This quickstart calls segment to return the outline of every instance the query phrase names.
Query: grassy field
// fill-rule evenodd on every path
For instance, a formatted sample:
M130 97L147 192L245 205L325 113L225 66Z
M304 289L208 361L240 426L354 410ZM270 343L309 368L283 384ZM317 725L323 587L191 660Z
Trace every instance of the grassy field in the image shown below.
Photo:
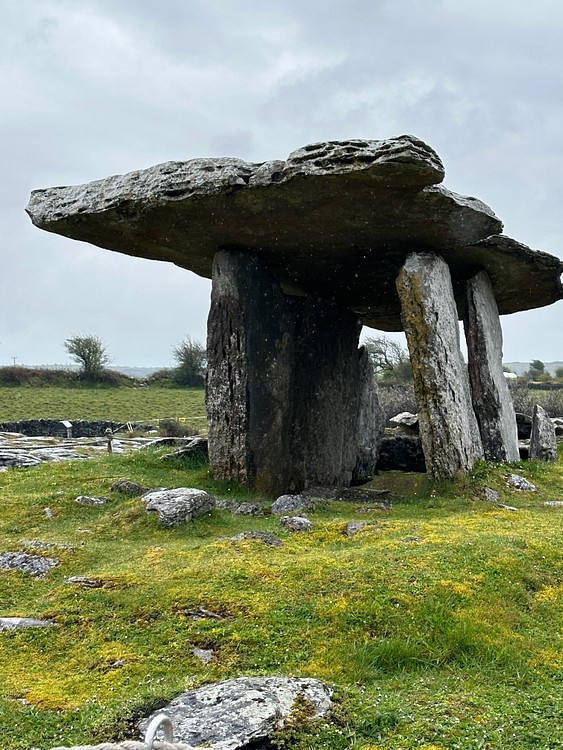
M134 720L185 689L233 676L275 674L315 676L335 687L335 707L328 719L282 734L276 740L280 748L342 750L548 749L563 747L563 508L544 506L545 500L563 500L563 455L556 464L525 463L515 468L538 486L538 493L520 493L507 487L504 469L480 464L470 477L456 483L435 483L420 475L380 474L375 483L380 487L392 485L399 495L390 511L361 512L352 504L327 503L309 515L315 527L312 533L288 535L275 517L247 518L220 511L176 529L161 529L155 516L145 514L141 501L109 493L110 483L123 475L150 486L198 486L230 498L237 488L212 482L205 466L165 466L158 451L0 473L0 551L25 549L27 539L72 545L56 552L62 563L41 580L16 572L0 572L0 615L50 617L59 627L0 634L0 730L3 750L20 750L134 737ZM257 541L234 543L227 538L245 529L267 530L283 538L284 546L274 550ZM78 494L113 495L105 507L83 507L73 501ZM477 499L484 484L498 490L511 511ZM104 584L95 590L65 584L64 577L76 575L99 578ZM192 620L188 612L200 606L226 615L223 620ZM206 667L191 654L194 646L213 649L217 658ZM351 519L369 522L361 532L348 538L343 531ZM55 517L47 520L44 507L49 506Z
M87 420L140 421L152 423L165 418L181 418L203 430L206 424L204 401L203 389L174 388L136 388L128 387L106 388L76 388L47 386L49 387L0 387L0 422L42 418L49 419Z

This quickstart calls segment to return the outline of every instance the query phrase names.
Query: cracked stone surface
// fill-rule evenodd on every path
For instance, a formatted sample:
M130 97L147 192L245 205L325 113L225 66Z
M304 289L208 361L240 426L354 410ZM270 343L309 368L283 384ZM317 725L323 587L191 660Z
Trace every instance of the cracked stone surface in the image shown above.
M414 249L440 253L450 266L460 319L465 307L463 284L480 269L488 271L501 314L547 305L563 297L561 278L563 262L554 256L537 252L501 234L502 224L489 207L475 198L457 194L440 185L445 173L441 160L432 148L411 134L385 140L352 140L310 144L291 153L287 159L253 164L234 158L197 159L164 163L150 168L81 185L34 190L26 210L37 227L129 255L172 262L209 279L214 255L221 248L248 250L262 257L287 293L312 295L335 302L357 313L365 324L384 330L402 330L399 301L393 283L409 252Z

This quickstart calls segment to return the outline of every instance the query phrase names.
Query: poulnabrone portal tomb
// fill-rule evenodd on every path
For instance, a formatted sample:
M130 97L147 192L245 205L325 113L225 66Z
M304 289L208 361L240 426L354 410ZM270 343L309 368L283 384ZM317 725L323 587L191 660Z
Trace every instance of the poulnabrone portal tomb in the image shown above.
M129 255L171 262L213 280L208 326L208 378L206 395L211 472L218 478L233 478L270 495L321 485L346 485L367 480L375 471L383 428L377 393L367 355L358 343L362 323L384 331L405 331L413 367L422 445L428 470L437 477L450 477L470 469L478 458L510 462L519 458L515 415L502 370L502 338L499 315L552 304L563 297L563 262L554 256L535 251L502 234L502 224L489 207L475 198L458 195L441 185L445 171L436 151L410 135L380 141L356 140L312 144L292 152L287 160L255 164L228 157L165 163L152 168L75 187L59 187L33 191L27 211L36 227ZM469 356L466 365L460 351L458 322L463 319Z

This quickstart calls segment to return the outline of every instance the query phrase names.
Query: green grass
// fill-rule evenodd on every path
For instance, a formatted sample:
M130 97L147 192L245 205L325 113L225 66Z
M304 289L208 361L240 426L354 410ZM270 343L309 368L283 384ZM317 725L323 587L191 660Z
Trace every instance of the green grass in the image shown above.
M204 402L204 393L202 389L175 388L92 387L86 388L48 387L0 387L0 413L2 422L42 418L49 419L134 421L153 423L166 417L186 419L201 430L205 429L206 422Z
M57 552L62 562L41 581L17 572L0 572L0 614L49 617L58 628L0 634L0 728L4 750L79 744L134 736L134 720L184 690L211 681L249 674L281 674L319 677L335 686L335 708L327 720L288 730L276 740L281 747L374 750L476 748L527 750L563 747L563 552L563 509L543 506L545 500L563 500L563 455L556 464L522 463L518 469L540 488L536 495L507 489L501 468L480 464L471 477L454 484L392 474L379 476L376 483L404 494L388 512L359 513L354 504L326 503L311 514L313 533L287 535L274 517L250 518L219 512L176 529L161 529L155 516L145 514L141 501L113 495L108 506L87 508L73 502L78 494L109 494L109 484L124 475L149 486L198 486L223 497L250 497L233 485L212 482L205 465L168 467L160 461L158 451L0 473L0 550L18 550L27 539L71 544L73 549ZM285 545L275 550L255 541L233 544L227 538L244 529L261 529L280 535ZM519 508L514 513L475 499L484 483L499 490L502 502ZM87 590L63 583L72 574L104 579L102 588ZM191 620L187 612L200 606L227 614L224 620ZM214 649L217 659L205 667L191 654L195 646ZM366 520L370 524L351 538L343 533L349 520ZM49 521L43 510L48 505L54 514Z

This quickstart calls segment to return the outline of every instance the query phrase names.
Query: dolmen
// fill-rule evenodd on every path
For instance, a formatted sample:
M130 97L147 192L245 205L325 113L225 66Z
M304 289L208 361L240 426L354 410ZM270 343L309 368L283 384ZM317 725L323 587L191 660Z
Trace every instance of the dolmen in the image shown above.
M375 471L384 422L367 354L358 344L362 324L386 331L405 331L413 368L422 445L427 468L434 476L447 478L468 471L479 458L509 463L519 459L515 412L502 371L502 336L499 315L549 305L563 298L562 261L502 235L502 223L488 206L475 198L458 195L441 185L445 172L438 154L421 140L407 135L385 140L351 140L310 144L291 153L287 159L252 164L235 158L207 158L173 162L75 187L57 187L33 191L27 210L34 224L42 229L133 256L168 261L212 280L211 305L208 321L208 378L206 395L210 465L215 478L236 480L272 496L316 486L344 486L366 480ZM458 320L463 320L468 350L468 364L461 355Z

